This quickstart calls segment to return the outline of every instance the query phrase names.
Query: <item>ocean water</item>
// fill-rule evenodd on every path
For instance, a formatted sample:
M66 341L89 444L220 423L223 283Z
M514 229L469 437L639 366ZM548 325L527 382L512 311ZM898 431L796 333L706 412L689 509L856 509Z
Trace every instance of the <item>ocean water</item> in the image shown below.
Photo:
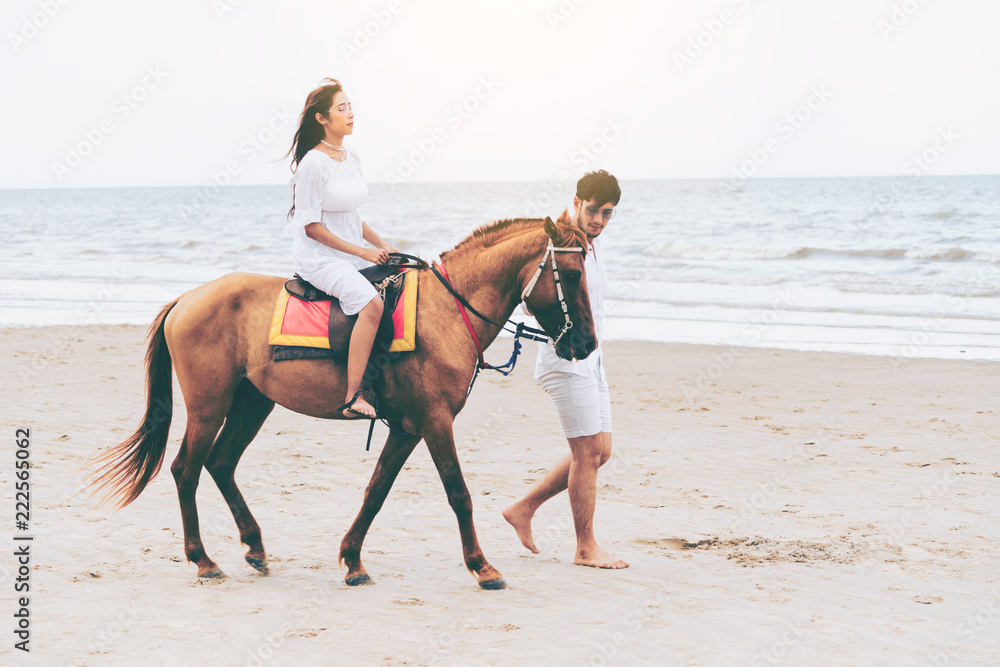
M610 261L606 338L851 352L899 357L934 357L1000 360L1000 176L941 177L921 176L897 178L760 179L734 187L724 180L624 181L619 212L604 233ZM290 240L282 231L291 193L286 186L230 187L51 190L0 190L0 223L5 249L0 262L0 326L149 323L162 305L188 289L234 270L291 275ZM478 226L500 218L548 214L554 217L572 200L573 182L372 185L369 202L363 209L366 221L401 250L429 259L452 247Z

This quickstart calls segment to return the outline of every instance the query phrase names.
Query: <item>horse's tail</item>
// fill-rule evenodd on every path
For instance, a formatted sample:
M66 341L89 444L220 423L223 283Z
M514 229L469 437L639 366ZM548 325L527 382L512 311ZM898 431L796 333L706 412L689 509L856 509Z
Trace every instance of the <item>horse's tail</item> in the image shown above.
M160 470L164 457L172 414L172 362L164 333L164 321L179 298L164 307L151 325L148 336L150 340L146 356L146 383L147 407L144 417L135 432L126 440L95 458L93 462L100 465L90 485L108 491L99 502L116 501L117 509L121 509L135 500Z

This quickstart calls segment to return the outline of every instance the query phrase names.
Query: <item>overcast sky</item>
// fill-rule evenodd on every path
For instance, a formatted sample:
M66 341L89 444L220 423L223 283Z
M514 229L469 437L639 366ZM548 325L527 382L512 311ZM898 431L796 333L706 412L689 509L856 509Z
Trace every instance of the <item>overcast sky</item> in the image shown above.
M703 1L513 0L498 2L419 0L308 1L210 0L149 3L119 0L6 0L1 11L4 38L0 53L3 142L0 187L203 185L211 180L250 184L288 182L286 152L306 95L325 75L341 79L356 111L355 134L345 140L360 152L368 181L546 181L602 166L625 179L872 175L1000 173L1000 4L994 0L714 0Z

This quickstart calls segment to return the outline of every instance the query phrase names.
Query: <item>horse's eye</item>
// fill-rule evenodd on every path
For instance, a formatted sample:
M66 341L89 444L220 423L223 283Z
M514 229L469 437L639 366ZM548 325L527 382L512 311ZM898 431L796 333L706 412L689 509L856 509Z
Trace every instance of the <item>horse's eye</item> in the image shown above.
M566 282L579 282L581 278L581 272L573 270L564 271L565 277Z

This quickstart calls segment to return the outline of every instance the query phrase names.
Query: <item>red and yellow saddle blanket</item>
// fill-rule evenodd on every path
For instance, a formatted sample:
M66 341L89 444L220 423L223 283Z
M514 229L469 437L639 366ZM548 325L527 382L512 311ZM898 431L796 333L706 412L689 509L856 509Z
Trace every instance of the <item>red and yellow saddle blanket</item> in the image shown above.
M307 347L330 349L329 334L331 301L305 301L292 296L286 289L281 289L274 308L268 342L272 345ZM415 350L418 271L406 271L402 291L392 314L393 338L388 352Z

